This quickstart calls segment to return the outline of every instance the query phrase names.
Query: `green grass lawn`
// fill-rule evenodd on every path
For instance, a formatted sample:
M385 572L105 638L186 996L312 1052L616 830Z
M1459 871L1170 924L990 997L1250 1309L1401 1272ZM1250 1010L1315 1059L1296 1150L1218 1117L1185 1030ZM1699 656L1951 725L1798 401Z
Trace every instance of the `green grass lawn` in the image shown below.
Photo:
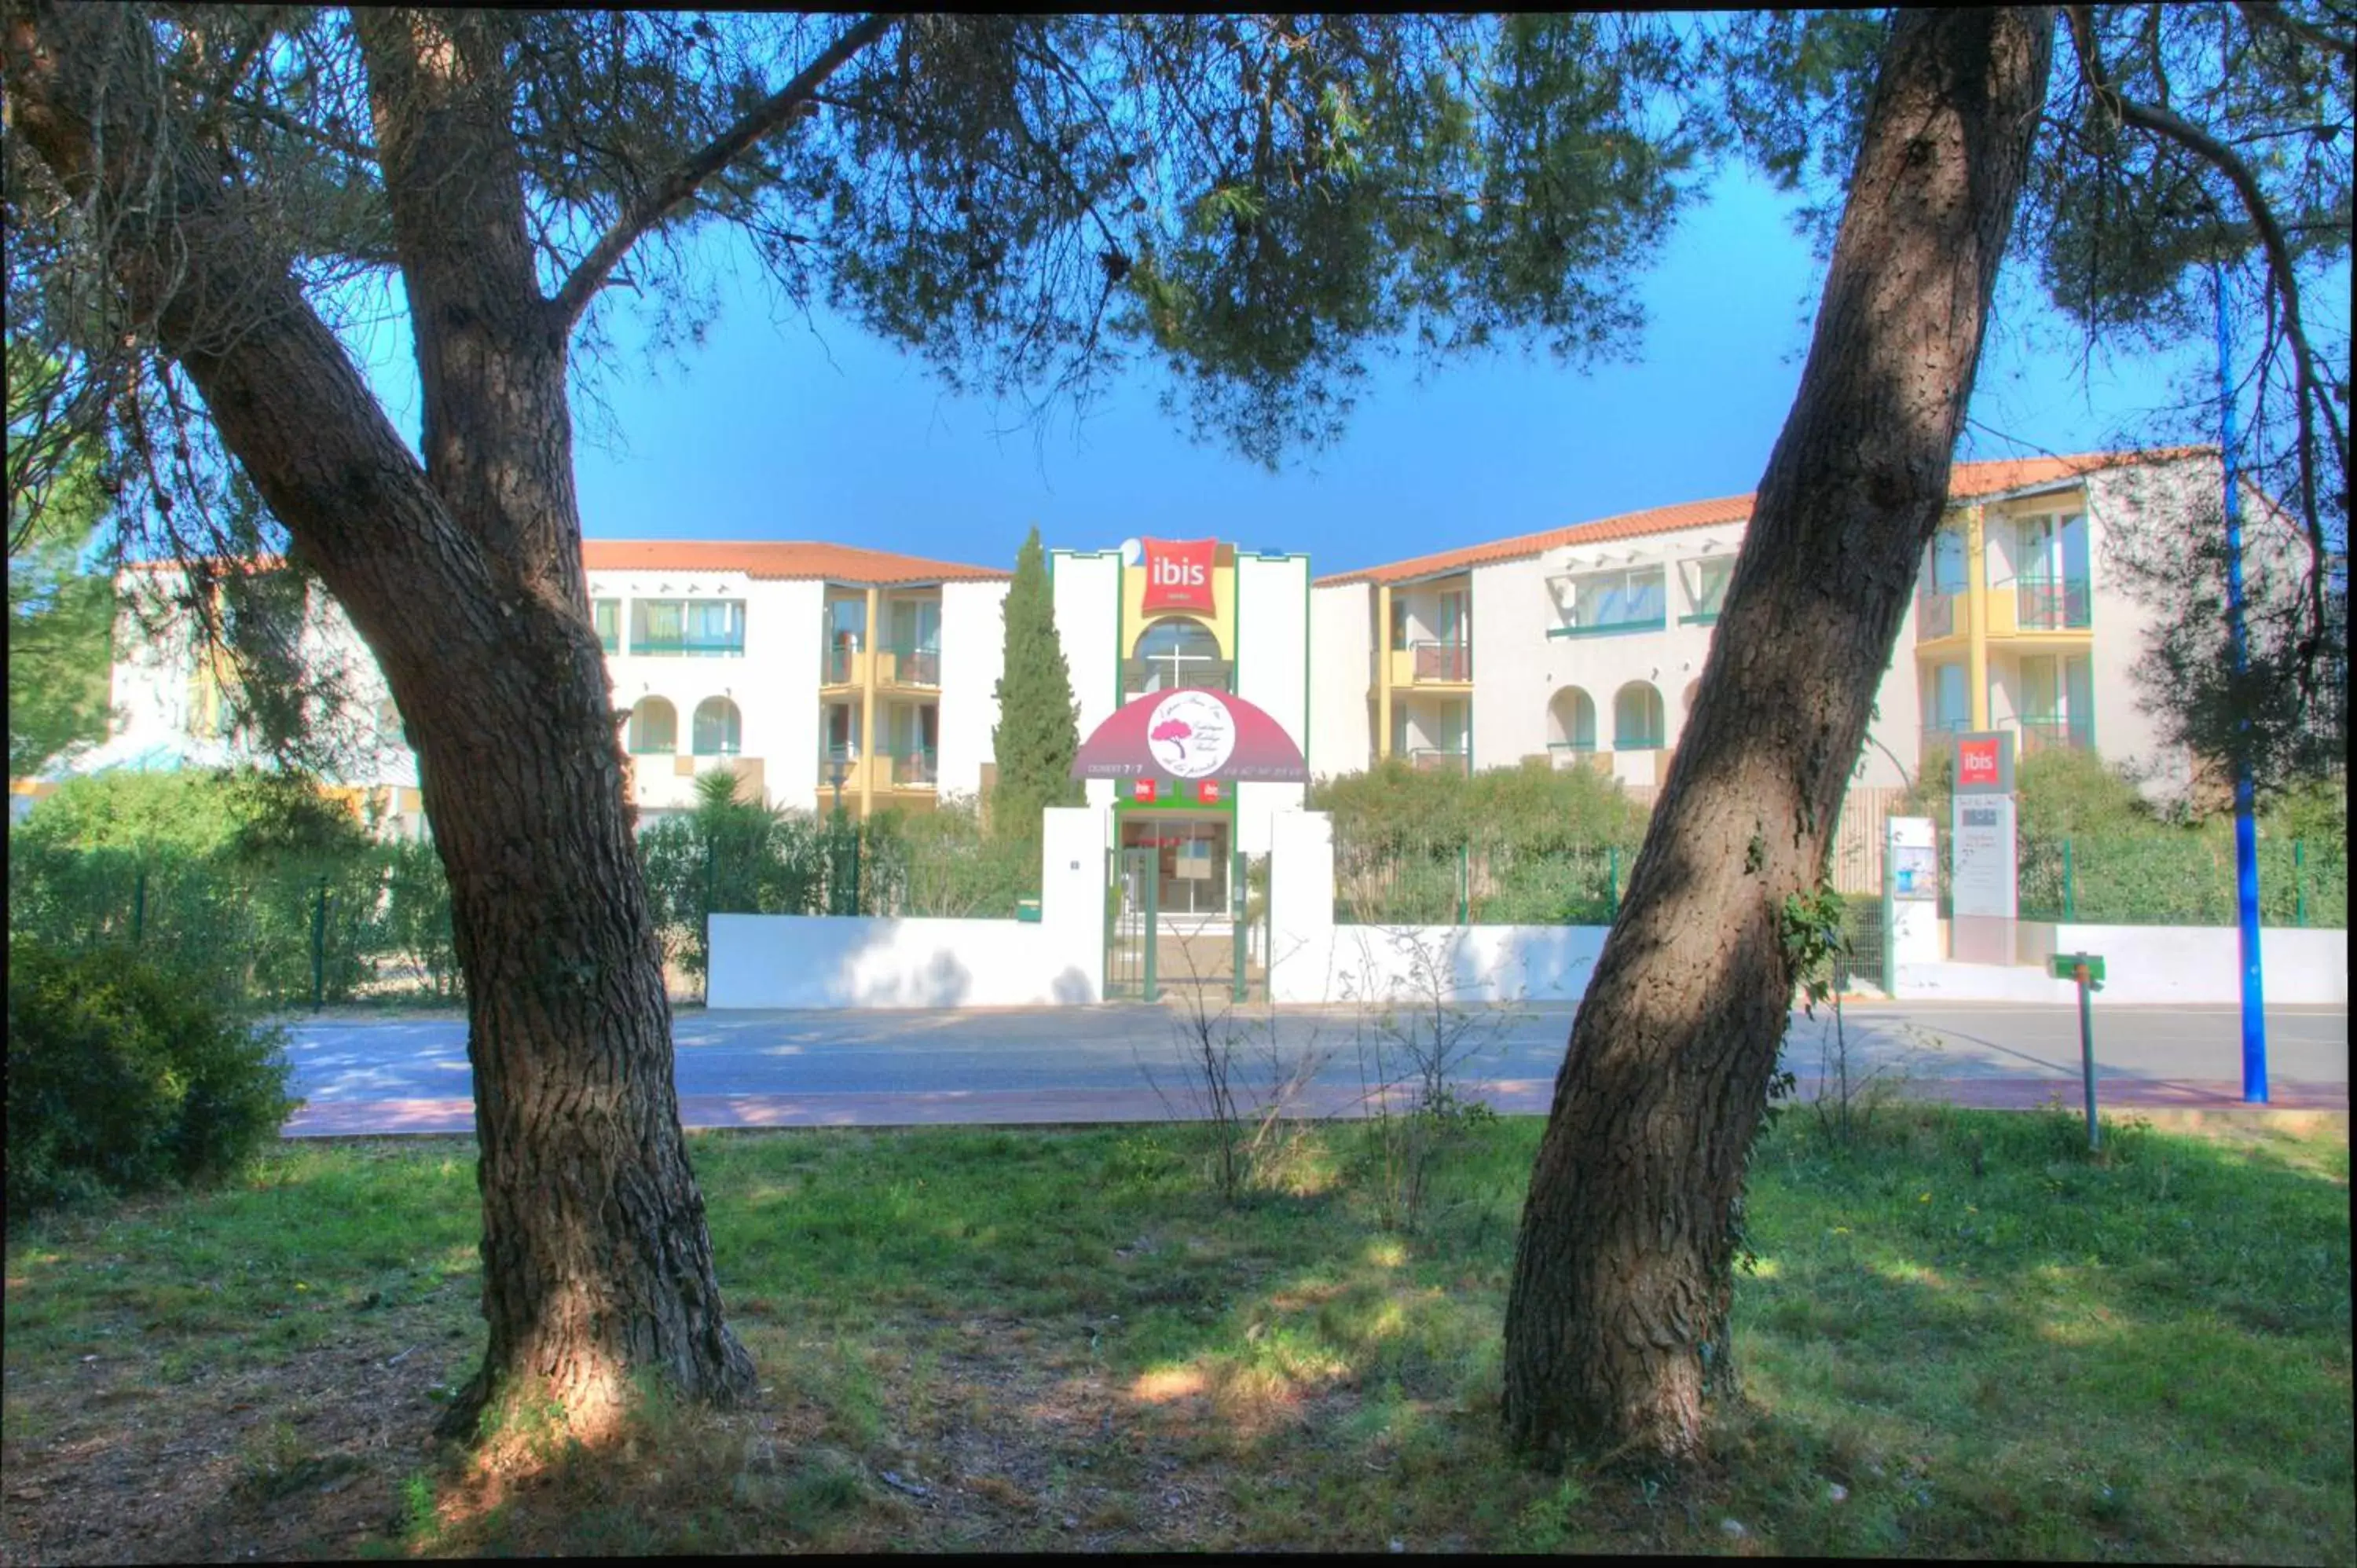
M58 1217L12 1232L6 1251L5 1521L10 1559L836 1548L1643 1550L2351 1563L2354 1558L2347 1123L2172 1133L2114 1124L2097 1159L2071 1115L1887 1109L1857 1147L1834 1147L1796 1111L1761 1147L1750 1211L1757 1269L1738 1285L1737 1344L1747 1400L1717 1417L1712 1463L1689 1475L1526 1469L1497 1444L1500 1326L1516 1219L1539 1123L1513 1118L1456 1134L1412 1230L1384 1230L1372 1133L1355 1124L1310 1129L1234 1209L1208 1195L1198 1130L715 1133L693 1139L733 1320L763 1369L763 1407L724 1416L653 1408L626 1443L493 1475L428 1446L430 1418L479 1350L472 1145L457 1138L286 1145L232 1187Z

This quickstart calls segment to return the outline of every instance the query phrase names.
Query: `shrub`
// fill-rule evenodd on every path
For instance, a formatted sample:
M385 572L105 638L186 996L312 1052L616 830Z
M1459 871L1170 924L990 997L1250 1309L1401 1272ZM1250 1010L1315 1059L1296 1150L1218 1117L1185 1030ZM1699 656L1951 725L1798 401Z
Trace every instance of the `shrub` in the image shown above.
M280 1055L281 1035L242 1017L221 990L115 950L64 954L33 942L9 943L6 1149L7 1206L13 1215L83 1196L214 1179L231 1171L273 1138L298 1102L287 1093L290 1069Z

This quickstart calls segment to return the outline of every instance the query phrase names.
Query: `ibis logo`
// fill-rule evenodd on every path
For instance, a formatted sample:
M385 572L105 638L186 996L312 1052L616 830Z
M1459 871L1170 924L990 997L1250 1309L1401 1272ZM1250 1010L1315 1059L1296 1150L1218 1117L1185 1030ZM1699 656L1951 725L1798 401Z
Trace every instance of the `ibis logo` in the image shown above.
M1993 739L1959 741L1957 751L1957 779L1959 785L1994 787L2000 783L2000 741Z
M1141 541L1146 578L1141 610L1148 614L1168 611L1194 611L1209 614L1214 610L1212 577L1216 541L1173 542L1147 539Z

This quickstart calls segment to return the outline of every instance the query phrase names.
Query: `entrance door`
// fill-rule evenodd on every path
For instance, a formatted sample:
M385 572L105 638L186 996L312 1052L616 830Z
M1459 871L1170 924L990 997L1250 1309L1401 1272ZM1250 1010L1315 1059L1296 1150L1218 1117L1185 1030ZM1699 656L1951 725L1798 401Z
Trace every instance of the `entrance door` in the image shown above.
M1122 824L1122 848L1153 850L1157 872L1157 904L1164 918L1224 918L1228 906L1230 820L1224 816L1189 817L1173 815L1134 818Z

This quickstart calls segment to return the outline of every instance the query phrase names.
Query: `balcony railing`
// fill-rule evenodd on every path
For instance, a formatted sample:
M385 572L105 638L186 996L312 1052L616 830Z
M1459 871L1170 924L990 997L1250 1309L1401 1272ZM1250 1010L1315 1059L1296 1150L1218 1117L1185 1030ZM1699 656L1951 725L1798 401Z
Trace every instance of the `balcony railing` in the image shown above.
M744 649L742 630L735 633L713 637L640 638L633 639L630 650L633 655L711 656L742 655Z
M893 788L934 788L938 779L938 758L936 749L923 749L888 754L889 783Z
M1469 646L1462 641L1417 640L1410 644L1413 654L1412 679L1416 683L1463 683L1471 681Z
M1463 748L1416 747L1409 749L1406 754L1410 766L1417 770L1464 773L1469 771L1469 752Z
M2017 580L2018 629L2029 631L2045 631L2083 629L2091 627L2091 584L2085 579L2025 576Z
M937 689L941 682L941 654L938 646L888 645L878 650L890 656L891 662L880 679L893 684Z
M1956 609L1961 595L1953 593L1919 593L1917 603L1918 640L1927 640L1953 635L1956 630Z
M822 682L827 685L853 684L856 679L859 658L862 650L856 647L830 645L823 650L822 666Z
M2020 736L2020 750L2024 757L2057 750L2084 751L2093 749L2092 724L2082 718L2071 717L2024 718L2018 721Z

